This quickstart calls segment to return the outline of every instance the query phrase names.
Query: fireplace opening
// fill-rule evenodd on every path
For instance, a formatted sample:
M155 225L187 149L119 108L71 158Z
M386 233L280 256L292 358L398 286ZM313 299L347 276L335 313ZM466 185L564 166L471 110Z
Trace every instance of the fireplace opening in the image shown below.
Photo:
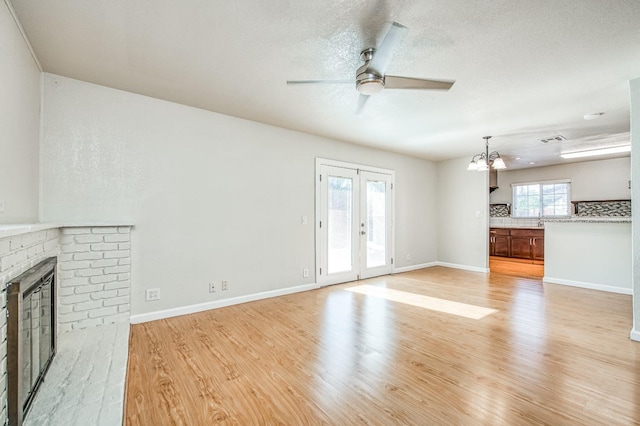
M57 261L57 257L50 257L31 268L11 281L7 288L7 386L8 418L10 426L20 426L30 407L38 389L51 363L56 351L55 308L55 270Z

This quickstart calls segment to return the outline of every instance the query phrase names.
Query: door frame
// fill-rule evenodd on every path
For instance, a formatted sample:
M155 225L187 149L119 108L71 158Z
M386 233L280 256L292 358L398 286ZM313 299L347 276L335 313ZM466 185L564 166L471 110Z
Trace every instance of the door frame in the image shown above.
M389 209L391 224L391 232L389 236L389 246L391 262L391 273L395 267L395 171L393 170L360 164L316 157L315 172L315 183L314 187L315 191L315 265L316 283L321 287L338 283L343 281L321 280L321 260L322 252L320 231L321 205L321 189L320 172L321 166L328 166L353 170L358 172L363 171L381 174L390 176L391 180L391 205ZM358 272L358 280L360 275Z

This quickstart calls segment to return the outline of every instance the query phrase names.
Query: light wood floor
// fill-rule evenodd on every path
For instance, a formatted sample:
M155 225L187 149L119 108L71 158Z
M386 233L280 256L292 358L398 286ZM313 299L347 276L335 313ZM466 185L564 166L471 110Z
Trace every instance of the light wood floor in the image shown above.
M376 425L521 425L536 424L625 425L640 424L640 343L628 340L632 321L631 296L540 283L539 279L522 279L494 272L486 274L437 267L384 277L132 326L125 407L125 425L283 424L288 425L328 424L333 425L371 424ZM493 309L499 311L478 320L344 290L361 283Z
M535 262L509 258L494 256L489 256L489 268L491 272L525 278L541 279L544 275L544 262L534 261Z

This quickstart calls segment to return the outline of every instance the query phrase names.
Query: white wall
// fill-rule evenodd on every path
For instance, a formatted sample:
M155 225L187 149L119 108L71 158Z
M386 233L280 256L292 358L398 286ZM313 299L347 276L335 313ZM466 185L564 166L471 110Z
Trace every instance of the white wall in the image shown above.
M640 199L640 78L630 81L631 116L632 164L632 235L633 271L633 307L634 325L631 335L632 339L640 341L640 224L640 205L637 204Z
M544 281L627 294L631 293L632 282L631 229L631 223L560 223L546 222L545 227L545 250Z
M303 267L314 271L314 221L302 226L300 216L314 217L314 169L316 156L396 170L396 267L437 261L437 206L436 166L432 162L344 143L235 118L57 76L45 73L42 157L42 219L46 221L130 221L135 223L132 233L132 277L131 306L133 315L312 283L315 277L302 278ZM209 294L208 282L224 280L230 283L229 292ZM160 287L161 301L144 302L145 288ZM411 254L412 262L401 261Z
M0 212L0 223L36 222L38 215L38 194L39 160L38 152L40 129L40 71L34 60L26 43L5 2L0 2L0 186L0 201L4 202L4 212Z
M468 158L464 158L438 162L438 198L432 201L438 205L438 258L439 262L469 269L486 271L488 267L488 172L467 171Z
M630 157L611 159L599 160L542 167L502 171L498 172L498 180L499 188L492 193L490 197L491 203L512 203L512 197L511 184L561 179L571 179L571 201L631 199L631 191L628 187L628 182L631 178L630 165Z

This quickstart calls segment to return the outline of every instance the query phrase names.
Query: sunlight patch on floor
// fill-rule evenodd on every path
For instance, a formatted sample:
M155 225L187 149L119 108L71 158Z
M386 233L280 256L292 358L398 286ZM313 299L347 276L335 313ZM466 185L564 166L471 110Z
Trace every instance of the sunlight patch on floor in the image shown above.
M362 285L345 289L349 291L401 303L436 311L460 316L472 319L481 319L488 315L495 313L498 310L436 298L426 296L387 288L368 285Z

